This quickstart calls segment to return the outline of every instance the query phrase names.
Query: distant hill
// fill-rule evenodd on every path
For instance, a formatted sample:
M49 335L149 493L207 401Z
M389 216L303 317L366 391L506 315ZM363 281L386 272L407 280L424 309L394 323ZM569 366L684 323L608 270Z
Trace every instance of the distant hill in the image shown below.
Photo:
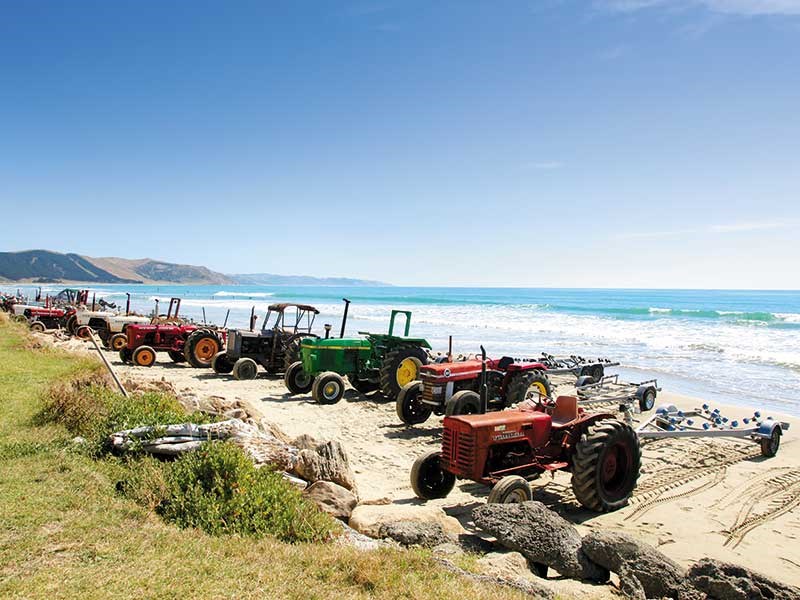
M0 252L0 279L15 281L29 281L37 283L67 281L94 283L168 283L191 284L231 284L235 282L231 278L201 266L173 264L151 259L94 258L75 254L65 254L44 250L31 250L19 252Z
M43 250L31 250L19 252L0 252L0 277L13 281L23 281L28 280L36 282L67 281L77 281L99 283L140 283L140 279L120 277L94 264L88 259L76 254L64 254Z
M338 277L323 277L283 275L260 273L258 274L235 274L230 276L237 284L264 285L290 285L299 286L306 285L329 286L386 286L390 284L377 281Z

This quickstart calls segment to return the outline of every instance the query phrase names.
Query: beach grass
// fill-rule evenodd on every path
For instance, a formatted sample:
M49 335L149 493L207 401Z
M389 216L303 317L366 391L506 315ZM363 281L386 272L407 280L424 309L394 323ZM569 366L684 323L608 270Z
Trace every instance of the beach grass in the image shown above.
M38 345L22 328L4 319L0 320L0 566L0 597L7 598L244 598L479 598L487 600L522 597L511 589L473 582L439 568L426 551L385 550L366 552L330 543L283 543L274 538L208 534L196 528L180 529L161 520L140 497L139 503L117 491L116 485L131 467L117 458L97 457L72 441L74 435L61 423L41 418L48 390L56 383L97 373L97 362Z

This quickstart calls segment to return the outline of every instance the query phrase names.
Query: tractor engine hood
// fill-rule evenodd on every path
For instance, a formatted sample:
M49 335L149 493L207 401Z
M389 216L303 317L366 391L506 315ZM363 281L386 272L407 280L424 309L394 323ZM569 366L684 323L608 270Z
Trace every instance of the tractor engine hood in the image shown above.
M428 379L439 381L456 381L466 379L473 379L481 375L482 363L480 359L474 359L470 360L447 363L433 363L420 367L420 375L423 380ZM493 359L487 359L486 364L487 370L492 370L497 368L498 361Z

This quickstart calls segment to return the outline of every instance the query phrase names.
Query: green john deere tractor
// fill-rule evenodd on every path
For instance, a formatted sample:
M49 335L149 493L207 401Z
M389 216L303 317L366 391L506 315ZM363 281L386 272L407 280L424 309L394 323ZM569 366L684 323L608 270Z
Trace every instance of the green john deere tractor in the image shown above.
M346 304L340 338L328 338L322 339L306 338L302 340L300 353L301 360L291 364L285 373L285 384L292 394L311 393L315 401L321 404L333 404L341 399L345 390L344 379L345 375L355 389L364 394L379 390L386 399L394 399L405 384L418 379L420 367L429 361L426 349L432 348L425 339L408 337L412 312L392 310L388 334L358 332L366 338L343 338L348 309ZM398 314L405 315L405 327L403 336L394 335L395 320Z

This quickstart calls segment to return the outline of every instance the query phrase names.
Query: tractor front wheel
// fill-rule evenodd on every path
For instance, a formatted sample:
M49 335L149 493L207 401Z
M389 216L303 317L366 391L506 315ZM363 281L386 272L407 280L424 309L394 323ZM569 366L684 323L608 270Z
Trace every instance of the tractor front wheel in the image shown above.
M66 323L65 328L69 334L74 335L76 334L77 318L74 314L68 318Z
M506 395L506 406L517 404L527 399L539 401L542 397L550 398L552 395L552 387L548 377L542 371L530 371L515 377L510 383Z
M284 381L287 388L292 394L305 394L311 391L314 381L312 377L303 370L303 365L301 361L296 361L285 370Z
M39 332L41 333L45 331L46 329L45 324L40 321L33 321L30 325L30 330L35 332Z
M334 372L323 372L315 378L312 387L312 397L318 404L334 404L340 401L344 393L344 379L338 374Z
M463 390L455 393L446 403L445 408L445 416L452 416L472 414L480 414L481 410L481 402L480 395L476 392L469 390Z
M641 463L641 450L638 437L632 427L621 421L610 419L606 419L589 426L587 431L581 437L575 448L572 470L572 489L579 503L588 509L598 512L606 512L616 510L626 505L635 487L639 476Z
M133 351L132 358L133 363L139 366L150 367L155 363L156 353L152 347L148 346L140 346Z
M184 356L191 366L197 368L206 368L211 366L211 362L213 358L222 348L222 344L220 339L217 334L207 329L198 329L189 334L184 346Z
M487 499L487 503L499 503L503 504L516 503L520 503L532 500L532 491L530 485L523 477L516 475L510 475L502 478L492 489Z
M109 341L109 345L111 349L118 352L127 346L127 337L125 333L117 333L112 336Z
M427 352L419 346L407 345L402 345L384 355L380 371L380 389L385 398L390 400L395 399L403 386L418 379L421 366L427 364L429 360Z
M441 461L441 451L433 450L417 458L413 464L410 478L413 491L420 498L428 500L446 497L454 487L456 479L454 474L442 468Z
M229 374L232 372L234 364L228 359L226 351L220 351L213 357L211 365L215 373L220 374Z
M240 380L252 380L256 379L258 371L257 363L252 358L240 358L233 364L232 374L235 379Z
M79 339L86 340L91 339L92 335L92 329L88 325L79 326L76 330L76 335Z
M422 402L422 397L423 383L420 381L415 381L404 385L397 397L396 404L396 414L405 425L415 425L425 422L430 416L432 412L431 408Z
M354 374L348 374L347 379L353 388L360 393L365 395L373 392L377 390L379 386L377 382L373 381L360 379Z

